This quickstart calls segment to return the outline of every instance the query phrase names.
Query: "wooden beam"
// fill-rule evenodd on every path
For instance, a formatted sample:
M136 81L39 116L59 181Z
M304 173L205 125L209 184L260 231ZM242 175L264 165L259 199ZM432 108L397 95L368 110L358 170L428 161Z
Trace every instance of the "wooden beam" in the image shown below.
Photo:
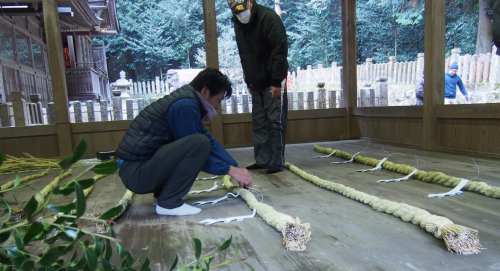
M57 135L57 129L56 125L36 125L34 126L12 127L8 127L0 128L0 139L12 138L31 137L36 137L50 135Z
M459 104L455 105L437 105L437 118L440 119L448 118L451 119L500 119L500 104Z
M300 120L313 119L336 118L343 118L347 115L344 108L335 108L333 109L324 109L306 110L288 111L288 120ZM242 113L238 114L223 114L223 124L249 123L253 122L252 121L252 113Z
M446 1L425 0L425 40L424 44L425 60L424 68L425 70L425 82L424 87L425 91L423 111L423 149L431 149L439 145L439 135L436 106L444 104L445 68L445 19Z
M346 111L346 139L352 138L352 128L355 120L352 115L354 109L357 105L357 51L356 28L356 0L342 0L342 36L343 74L342 72L344 104Z
M219 68L217 34L216 16L215 1L211 0L203 0L204 27L205 33L206 61L207 61L206 66L209 68ZM221 145L224 146L224 138L222 116L222 112L220 108L217 111L217 116L211 120L210 127L210 131L212 135L216 138Z
M356 107L353 111L353 115L371 118L383 117L392 118L423 118L423 110L421 106L392 106L390 107Z
M72 148L71 129L69 123L69 112L66 80L61 37L59 23L59 19L56 0L42 0L46 36L48 53L49 67L51 77L53 97L55 106L56 123L59 143L59 149L61 158L72 153Z

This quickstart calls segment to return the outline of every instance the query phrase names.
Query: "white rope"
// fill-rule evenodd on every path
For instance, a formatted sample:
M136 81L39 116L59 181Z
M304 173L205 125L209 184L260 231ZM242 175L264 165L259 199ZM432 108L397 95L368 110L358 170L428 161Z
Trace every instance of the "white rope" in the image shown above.
M229 200L228 196L231 195L236 198L237 197L240 195L239 191L236 195L232 193L227 193L226 196L223 197L215 200L209 201L198 201L191 204L196 205L200 205L209 204L207 203L215 204L219 202L227 199L228 202Z
M219 181L215 181L217 182L214 182L214 186L212 188L204 190L192 191L191 191L187 194L194 194L207 193L211 192L215 190L218 190L219 186L218 185L219 183L222 187L222 185Z

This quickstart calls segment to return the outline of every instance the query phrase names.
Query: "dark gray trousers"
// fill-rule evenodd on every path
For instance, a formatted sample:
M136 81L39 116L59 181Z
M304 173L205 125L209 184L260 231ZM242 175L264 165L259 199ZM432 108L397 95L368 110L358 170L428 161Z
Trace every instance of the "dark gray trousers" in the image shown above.
M181 198L188 194L197 176L205 164L209 156L211 148L210 142L206 135L196 134L182 138L178 140L162 146L156 152L149 160L134 162L125 161L119 170L119 175L126 187L133 192L139 194L143 194L154 193L154 197L158 199L158 205L164 208L171 209L179 207L183 205Z
M287 92L286 87L282 87L281 95L277 98L273 99L271 94L270 87L260 90L252 90L252 125L254 144L254 157L257 164L263 167L268 168L272 167L275 168L283 169L285 161L284 157L288 106Z

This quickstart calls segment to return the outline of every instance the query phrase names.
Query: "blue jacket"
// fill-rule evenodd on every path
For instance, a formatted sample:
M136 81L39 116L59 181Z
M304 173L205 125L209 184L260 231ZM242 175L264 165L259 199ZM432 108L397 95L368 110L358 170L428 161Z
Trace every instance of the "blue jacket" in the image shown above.
M446 71L445 78L445 98L451 99L455 99L456 97L456 87L458 83L458 87L459 85L460 90L464 96L467 96L467 92L461 79L458 75L452 76L447 72Z
M231 156L206 129L201 120L202 118L197 100L187 99L180 99L171 105L167 115L169 125L175 141L179 139L192 134L203 134L209 138L211 145L210 155L205 165L202 170L207 173L215 175L223 175L228 173L230 165L238 167L237 163Z

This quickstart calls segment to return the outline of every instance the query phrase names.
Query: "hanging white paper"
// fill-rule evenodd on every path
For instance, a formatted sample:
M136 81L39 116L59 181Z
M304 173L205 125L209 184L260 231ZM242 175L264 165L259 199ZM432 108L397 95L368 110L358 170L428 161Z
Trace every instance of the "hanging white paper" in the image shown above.
M238 216L225 218L213 219L206 219L199 222L199 223L207 225L210 225L215 223L220 222L228 223L235 220L237 221L241 221L247 218L251 218L255 217L256 211L256 209L253 209L253 213L251 215L243 216Z
M374 168L370 169L364 169L356 170L356 172L371 172L379 170L383 169L382 168L382 164L389 158L387 157L383 159L382 159L378 165Z
M208 193L218 189L218 183L219 183L221 182L218 181L214 182L214 186L212 188L204 190L195 191L191 191L187 194L193 194Z
M332 155L336 153L337 150L334 150L333 152L328 155L320 156L310 157L310 159L326 158L328 158L332 156Z
M361 152L357 152L359 153L354 154L351 159L352 160L341 162L331 162L331 164L341 164L352 163L355 157L356 156Z
M386 183L391 182L395 182L406 181L410 179L417 171L418 173L418 169L413 170L410 174L409 174L402 178L397 179L385 180L380 180L376 182L382 182Z
M435 194L429 194L428 197L435 197L442 198L446 196L453 196L458 195L463 193L464 192L460 190L470 181L466 179L462 179L460 183L453 189L450 191L445 193Z
M239 196L239 193L235 195L236 194L230 193L227 194L227 195L221 198L215 200L209 201L198 201L191 204L196 205L200 205L209 204L207 203L215 204L223 200L228 200L228 195L231 195L236 198L237 197Z

